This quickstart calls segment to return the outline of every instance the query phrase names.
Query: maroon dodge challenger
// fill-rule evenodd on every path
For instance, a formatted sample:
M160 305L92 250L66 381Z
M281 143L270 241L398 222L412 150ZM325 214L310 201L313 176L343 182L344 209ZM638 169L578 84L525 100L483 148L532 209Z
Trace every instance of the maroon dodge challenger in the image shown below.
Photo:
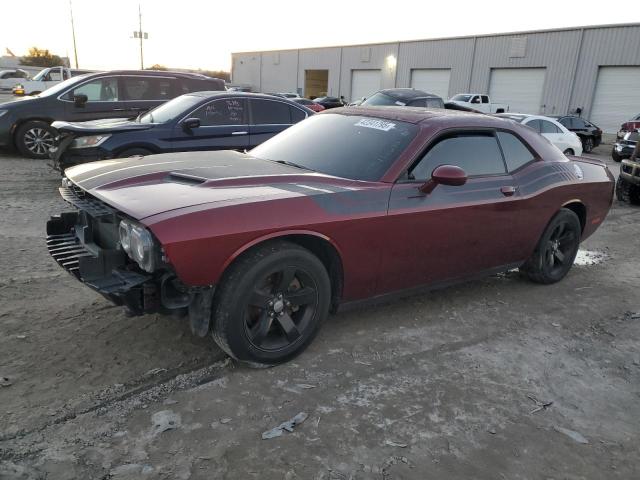
M150 312L185 314L195 335L209 334L233 358L256 364L271 365L291 359L310 343L327 315L338 308L421 288L433 288L518 267L531 281L548 284L561 280L571 268L580 243L599 227L611 207L614 181L605 164L587 158L568 157L532 129L508 120L469 113L395 107L357 107L333 110L308 118L247 153L231 151L175 153L91 163L68 169L59 192L76 209L50 219L47 224L47 247L55 260L78 279L135 315Z

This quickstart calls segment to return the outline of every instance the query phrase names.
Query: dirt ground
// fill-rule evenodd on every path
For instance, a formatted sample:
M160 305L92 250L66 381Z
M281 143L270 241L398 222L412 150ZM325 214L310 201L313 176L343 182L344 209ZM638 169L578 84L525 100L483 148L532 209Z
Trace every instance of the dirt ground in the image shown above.
M599 232L585 242L581 261L560 284L540 287L509 273L380 306L331 316L313 345L292 363L266 370L253 370L225 359L209 339L194 339L182 320L152 316L130 318L61 270L50 258L44 245L44 223L49 216L69 209L56 192L60 178L43 163L0 153L0 382L0 479L381 479L632 479L640 476L640 250L640 208L616 203ZM264 440L261 434L302 412L308 414L306 420L281 436ZM597 153L606 158L609 147L601 147Z

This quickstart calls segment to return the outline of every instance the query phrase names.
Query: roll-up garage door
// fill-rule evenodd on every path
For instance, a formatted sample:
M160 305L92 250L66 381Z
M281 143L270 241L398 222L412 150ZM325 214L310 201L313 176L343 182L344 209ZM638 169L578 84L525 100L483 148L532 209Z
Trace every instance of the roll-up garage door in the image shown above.
M381 70L352 70L351 93L351 101L355 101L364 97L368 98L372 94L381 89Z
M490 84L489 93L492 103L501 103L509 106L509 112L515 113L536 114L543 113L541 108L543 91L545 78L545 68L500 68L491 70Z
M621 124L640 113L640 67L600 67L598 75L590 117L591 121L606 133L613 133L617 132Z
M413 69L411 72L411 87L417 89L422 90L428 93L432 93L441 96L446 102L449 97L449 88L451 69Z

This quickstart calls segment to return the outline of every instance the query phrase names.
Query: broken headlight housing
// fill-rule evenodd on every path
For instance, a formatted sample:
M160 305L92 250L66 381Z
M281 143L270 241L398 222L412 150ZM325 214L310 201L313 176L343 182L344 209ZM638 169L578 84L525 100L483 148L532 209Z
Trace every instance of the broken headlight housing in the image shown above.
M103 134L101 135L82 136L74 139L69 148L75 149L84 148L96 147L104 143L107 139L111 137L111 134Z
M158 251L153 237L150 231L142 226L129 220L123 219L119 225L119 240L122 248L132 260L133 260L144 270L151 273L155 270L158 256Z

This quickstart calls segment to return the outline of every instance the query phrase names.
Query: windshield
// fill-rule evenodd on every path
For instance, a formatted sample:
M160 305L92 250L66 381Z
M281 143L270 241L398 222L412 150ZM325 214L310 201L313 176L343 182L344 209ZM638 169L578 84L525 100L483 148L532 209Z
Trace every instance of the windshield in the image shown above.
M369 98L363 101L361 105L366 106L381 106L402 105L406 104L397 100L387 95L380 92L377 92Z
M418 126L409 123L359 116L332 114L322 114L313 116L291 127L255 148L250 152L252 156L267 160L293 163L310 170L334 176L357 180L378 181L418 133Z
M42 79L49 70L49 68L45 68L36 74L33 78L34 81L38 81L42 80Z
M636 132L630 132L626 134L624 138L627 141L634 142L638 142L638 141L640 138L640 133Z
M472 96L473 95L463 94L457 94L459 95L455 95L451 100L453 101L468 102L471 100Z
M139 117L138 121L141 123L165 123L174 119L185 112L191 107L199 103L203 100L203 97L186 94L175 98L153 109Z
M36 96L45 97L55 95L63 91L85 79L85 78L91 74L85 74L68 79L63 81L48 88Z

